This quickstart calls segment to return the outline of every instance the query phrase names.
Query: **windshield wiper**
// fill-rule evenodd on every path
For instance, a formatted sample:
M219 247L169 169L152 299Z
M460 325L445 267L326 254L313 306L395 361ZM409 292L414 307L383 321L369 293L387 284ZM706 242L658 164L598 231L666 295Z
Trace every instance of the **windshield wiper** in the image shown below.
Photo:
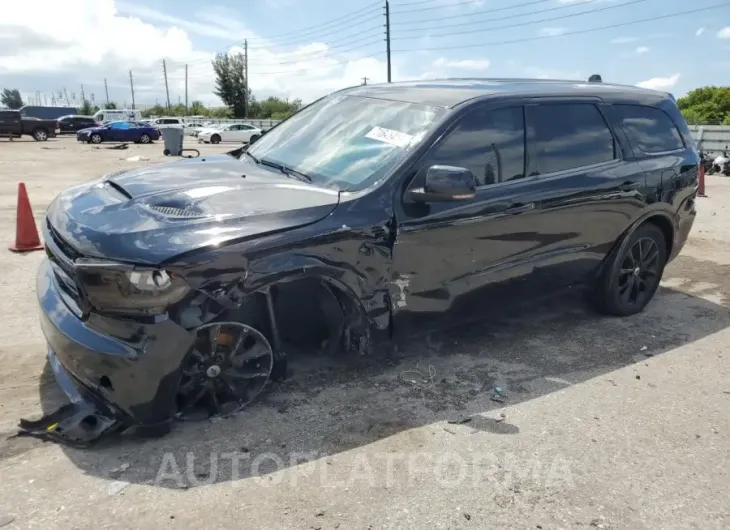
M311 182L311 177L292 169L285 166L265 159L261 159L260 162L262 164L279 170L288 177L292 177L302 181Z

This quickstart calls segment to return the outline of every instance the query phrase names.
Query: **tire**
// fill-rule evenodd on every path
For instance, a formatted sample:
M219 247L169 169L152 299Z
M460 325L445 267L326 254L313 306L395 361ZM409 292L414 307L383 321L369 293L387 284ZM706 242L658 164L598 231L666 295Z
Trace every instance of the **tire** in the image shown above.
M250 139L248 143L250 145L257 141L260 137L260 135L253 135Z
M667 247L663 232L653 223L645 223L631 234L625 244L620 245L609 257L604 269L597 281L594 289L589 298L590 303L598 312L615 316L628 316L641 312L652 299L659 285L667 259Z
M90 143L97 144L102 143L103 139L101 135L97 133L95 133L91 135L89 139Z
M163 155L165 156L169 156L170 155L170 151L168 149L164 149L163 151Z
M151 137L147 134L142 134L139 139L139 142L143 144L147 144L151 142Z
M221 139L221 137L217 134L213 134L210 139L210 143L215 144L216 144L220 143Z
M48 133L45 129L39 128L33 131L32 135L35 141L47 141L48 139Z

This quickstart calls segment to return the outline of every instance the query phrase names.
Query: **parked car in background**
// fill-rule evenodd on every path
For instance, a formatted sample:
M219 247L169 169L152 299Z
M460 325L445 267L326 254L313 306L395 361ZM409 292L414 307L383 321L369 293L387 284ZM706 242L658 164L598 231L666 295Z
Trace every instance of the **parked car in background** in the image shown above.
M262 134L261 130L253 126L245 124L228 124L222 125L216 129L207 129L200 132L197 136L200 142L217 144L221 142L228 142L247 143L256 141Z
M88 128L77 132L77 141L98 144L104 142L132 142L145 144L150 143L160 138L160 131L154 127L136 122L126 121L119 121L95 127Z
M198 132L204 128L204 124L201 122L185 122L185 134L191 136L196 136Z
M686 123L670 94L641 88L584 81L461 79L359 86L339 91L307 106L262 136L252 147L224 154L123 171L69 189L50 203L42 227L48 255L38 271L37 289L41 310L41 326L49 344L49 364L75 400L65 417L86 422L91 410L98 416L91 429L62 424L59 431L98 437L105 431L95 426L169 425L172 418L230 414L250 402L269 380L285 373L288 346L300 351L363 354L437 323L503 314L506 304L523 303L581 286L596 311L623 317L641 312L656 293L666 264L680 254L694 223L700 160Z
M31 136L37 141L45 141L49 138L55 137L59 133L58 124L55 119L42 119L30 117L23 117L19 110L5 109L0 109L0 138L16 138L25 135Z
M90 116L71 115L67 116L64 116L58 119L58 123L60 134L76 133L80 130L87 128L101 125L102 124L97 122Z
M70 115L74 115L78 113L78 110L74 107L38 106L26 105L19 109L21 116L43 119L57 119L63 116Z
M133 109L101 109L92 116L94 120L99 123L106 123L118 121L132 121L139 122L141 119L141 114L139 110Z
M155 127L164 133L164 129L175 128L184 128L184 123L182 118L170 117L160 117L162 118L157 118L150 121L150 125Z

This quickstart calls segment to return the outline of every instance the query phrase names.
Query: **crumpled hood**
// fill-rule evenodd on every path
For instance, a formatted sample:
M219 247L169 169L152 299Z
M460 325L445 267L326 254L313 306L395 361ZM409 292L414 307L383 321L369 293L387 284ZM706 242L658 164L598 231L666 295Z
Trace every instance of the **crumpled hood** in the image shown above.
M69 189L58 196L48 208L47 220L58 235L82 255L140 263L157 264L189 251L291 229L314 223L329 215L339 203L339 193L296 180L250 162L222 155L178 161L120 172Z

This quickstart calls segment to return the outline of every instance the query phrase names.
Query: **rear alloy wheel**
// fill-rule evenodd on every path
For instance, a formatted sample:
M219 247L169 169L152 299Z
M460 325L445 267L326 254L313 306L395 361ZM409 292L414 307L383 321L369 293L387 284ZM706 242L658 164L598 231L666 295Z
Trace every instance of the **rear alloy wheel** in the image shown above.
M91 143L98 144L102 142L102 138L100 134L96 133L95 133L91 135L90 140Z
M142 134L140 137L140 143L145 144L147 144L151 142L151 139L149 135L147 134Z
M253 400L263 389L271 374L274 360L273 350L264 335L257 330L247 325L235 322L218 322L201 326L195 332L196 340L181 366L181 378L176 397L177 418L190 420L213 416L224 416L237 411Z
M599 282L595 295L595 301L598 311L617 316L628 316L642 311L653 297L660 283L667 257L666 243L662 231L654 224L645 224L635 231L621 251L615 254L606 268Z
M36 129L33 133L33 138L37 141L47 141L48 137L48 133L43 129Z
M215 134L213 136L212 134L210 141L212 144L216 144L220 143L221 139L221 138L219 135Z

